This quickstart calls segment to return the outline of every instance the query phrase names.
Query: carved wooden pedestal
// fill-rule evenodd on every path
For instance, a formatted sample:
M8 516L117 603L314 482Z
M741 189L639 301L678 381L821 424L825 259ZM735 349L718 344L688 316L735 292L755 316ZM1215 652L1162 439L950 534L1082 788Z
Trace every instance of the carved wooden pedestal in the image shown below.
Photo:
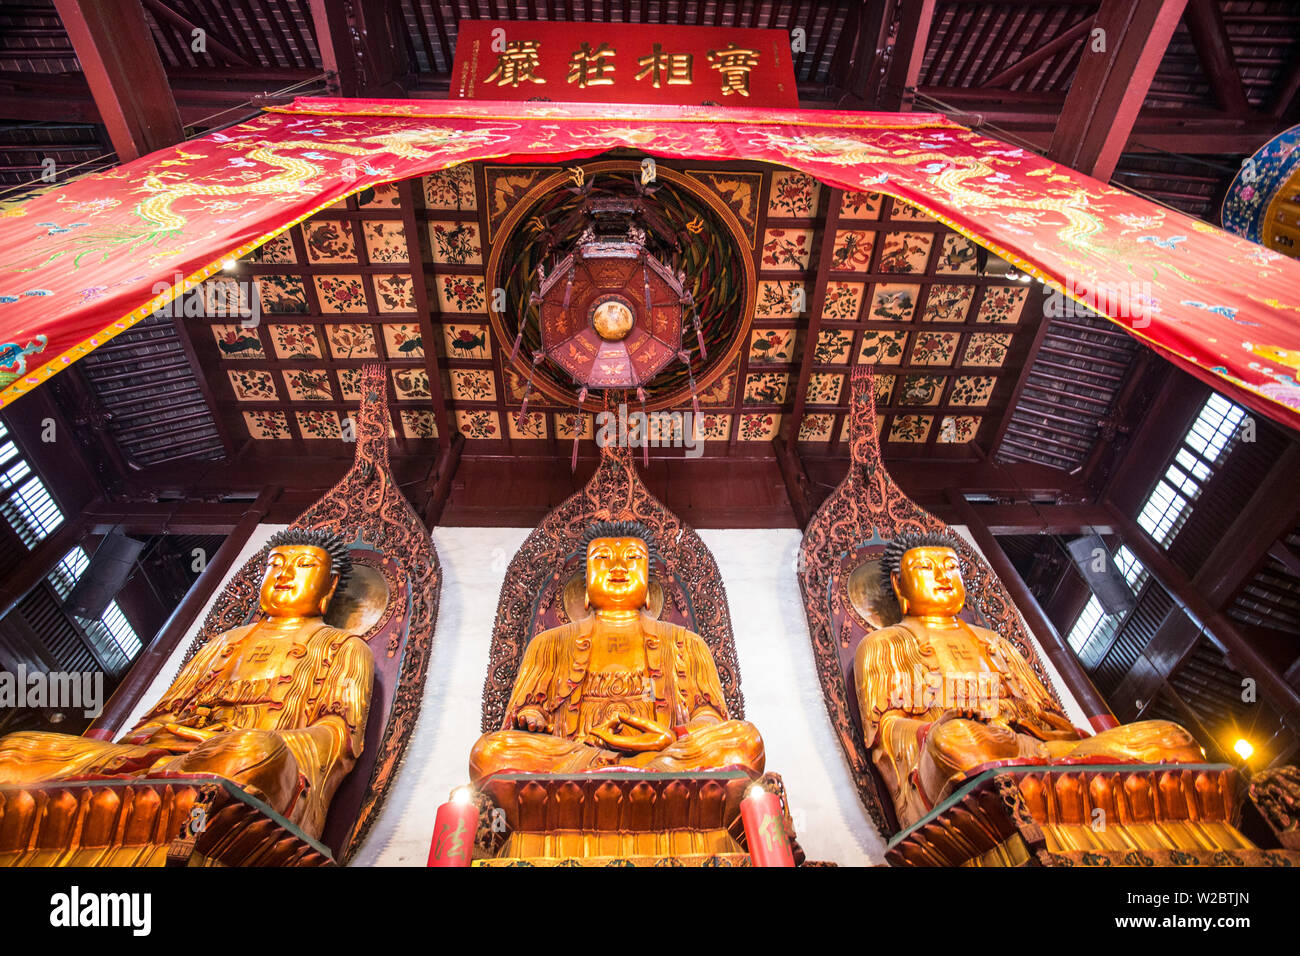
M1300 852L1259 848L1236 828L1239 817L1239 778L1232 766L1214 764L1143 764L1121 765L1079 764L1060 766L1009 766L993 768L973 778L925 817L890 841L886 860L894 866L1149 866L1300 865Z
M475 851L475 866L749 866L750 860L740 815L740 803L753 779L743 771L702 772L690 775L613 771L570 775L532 774L499 774L486 781L480 794L480 822ZM780 778L775 773L763 776L764 786L780 795L797 862L803 858L794 840Z
M0 785L0 866L65 866L88 867L153 866L333 866L331 852L232 782L209 775L51 782L41 785Z

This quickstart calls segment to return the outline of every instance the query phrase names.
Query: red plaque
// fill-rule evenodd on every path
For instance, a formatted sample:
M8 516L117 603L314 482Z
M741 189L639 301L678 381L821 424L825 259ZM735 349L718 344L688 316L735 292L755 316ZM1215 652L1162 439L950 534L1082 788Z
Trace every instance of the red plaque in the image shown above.
M451 98L694 105L713 103L723 106L797 108L798 104L789 33L778 30L650 25L521 21L460 21L450 93Z

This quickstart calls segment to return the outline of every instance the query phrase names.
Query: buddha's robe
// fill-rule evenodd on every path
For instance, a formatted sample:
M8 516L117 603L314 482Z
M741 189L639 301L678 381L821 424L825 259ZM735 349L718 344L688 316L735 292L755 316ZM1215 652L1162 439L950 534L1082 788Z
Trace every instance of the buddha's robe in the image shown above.
M1074 727L1017 649L995 632L958 621L957 628L933 628L911 618L872 633L860 643L855 656L855 678L865 742L893 798L901 826L908 826L923 816L968 771L988 762L1021 758L1047 763L1064 756L1098 755L1145 762L1202 760L1203 754L1186 730L1168 721L1142 721L1085 737Z
M373 684L373 654L363 640L317 621L308 623L291 638L254 631L253 625L236 628L208 642L184 667L158 703L117 743L51 733L23 732L0 738L0 783L29 783L97 775L147 775L159 773L213 773L252 788L273 807L312 836L319 836L332 796L361 753ZM222 731L206 739L190 739L186 729Z
M595 616L545 631L530 641L516 678L502 729L482 736L471 752L470 773L476 784L497 772L575 772L613 766L672 772L740 767L758 775L764 766L763 743L757 729L747 722L729 719L716 665L704 640L683 627L642 616L642 643L633 668L610 666L598 671L590 667ZM678 739L662 750L631 754L612 750L590 731L615 714L643 717L675 732ZM516 729L516 716L525 708L535 708L548 718L547 733Z

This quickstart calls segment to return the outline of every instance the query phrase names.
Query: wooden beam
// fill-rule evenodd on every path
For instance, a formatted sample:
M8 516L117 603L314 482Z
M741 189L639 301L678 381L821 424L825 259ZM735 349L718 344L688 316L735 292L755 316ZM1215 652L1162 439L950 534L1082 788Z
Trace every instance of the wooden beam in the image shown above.
M1041 505L1037 504L977 505L966 503L993 535L1057 534L1062 535L1098 534L1105 535L1116 533L1110 511L1103 505L1091 504Z
M168 620L143 650L105 705L103 710L84 735L108 741L128 717L135 705L152 684L229 571L235 560L280 492L279 488L266 488L251 502Z
M976 509L960 493L949 491L948 500L960 523L967 527L992 569L1009 593L1040 646L1051 661L1071 695L1083 710L1094 730L1101 730L1117 725L1114 716L1106 702L1089 679L1077 657L1047 616Z
M981 84L981 88L993 88L1005 85L1028 72L1054 56L1060 51L1081 41L1088 36L1091 28L1091 21L1084 19L1059 34L1051 40L1023 56L1018 60Z
M773 446L792 510L799 528L806 528L820 502L815 501L812 486L795 447L778 437L773 439Z
M140 2L110 2L106 0L55 0L55 5L75 49L96 104L121 163L184 140L180 117Z
M0 619L4 618L30 591L44 580L54 568L88 533L87 524L79 518L66 521L28 553L14 573L0 584Z
M1210 88L1222 106L1228 111L1244 114L1251 110L1242 79L1237 66L1218 0L1189 0L1186 11L1186 24L1198 56L1210 82Z
M882 87L880 109L892 111L911 111L930 35L937 0L900 0L899 24Z
M425 487L426 499L421 510L426 527L431 529L437 525L445 508L466 442L463 434L457 432L450 443L443 451L431 469Z
M1049 150L1050 159L1104 181L1109 180L1127 143L1152 82L1188 0L1104 0L1095 18L1080 65L1066 98ZM1104 41L1104 52L1098 48Z

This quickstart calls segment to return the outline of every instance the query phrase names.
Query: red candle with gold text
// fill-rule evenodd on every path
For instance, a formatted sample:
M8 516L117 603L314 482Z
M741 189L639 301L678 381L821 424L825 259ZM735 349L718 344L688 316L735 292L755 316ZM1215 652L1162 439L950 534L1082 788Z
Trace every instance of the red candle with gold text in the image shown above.
M427 867L467 867L471 863L475 836L479 820L479 812L473 801L473 793L469 787L461 787L451 793L451 799L439 807L436 818L434 832Z
M756 782L749 789L741 804L742 819L753 865L757 867L794 867L794 861L784 823L784 815L779 798Z

